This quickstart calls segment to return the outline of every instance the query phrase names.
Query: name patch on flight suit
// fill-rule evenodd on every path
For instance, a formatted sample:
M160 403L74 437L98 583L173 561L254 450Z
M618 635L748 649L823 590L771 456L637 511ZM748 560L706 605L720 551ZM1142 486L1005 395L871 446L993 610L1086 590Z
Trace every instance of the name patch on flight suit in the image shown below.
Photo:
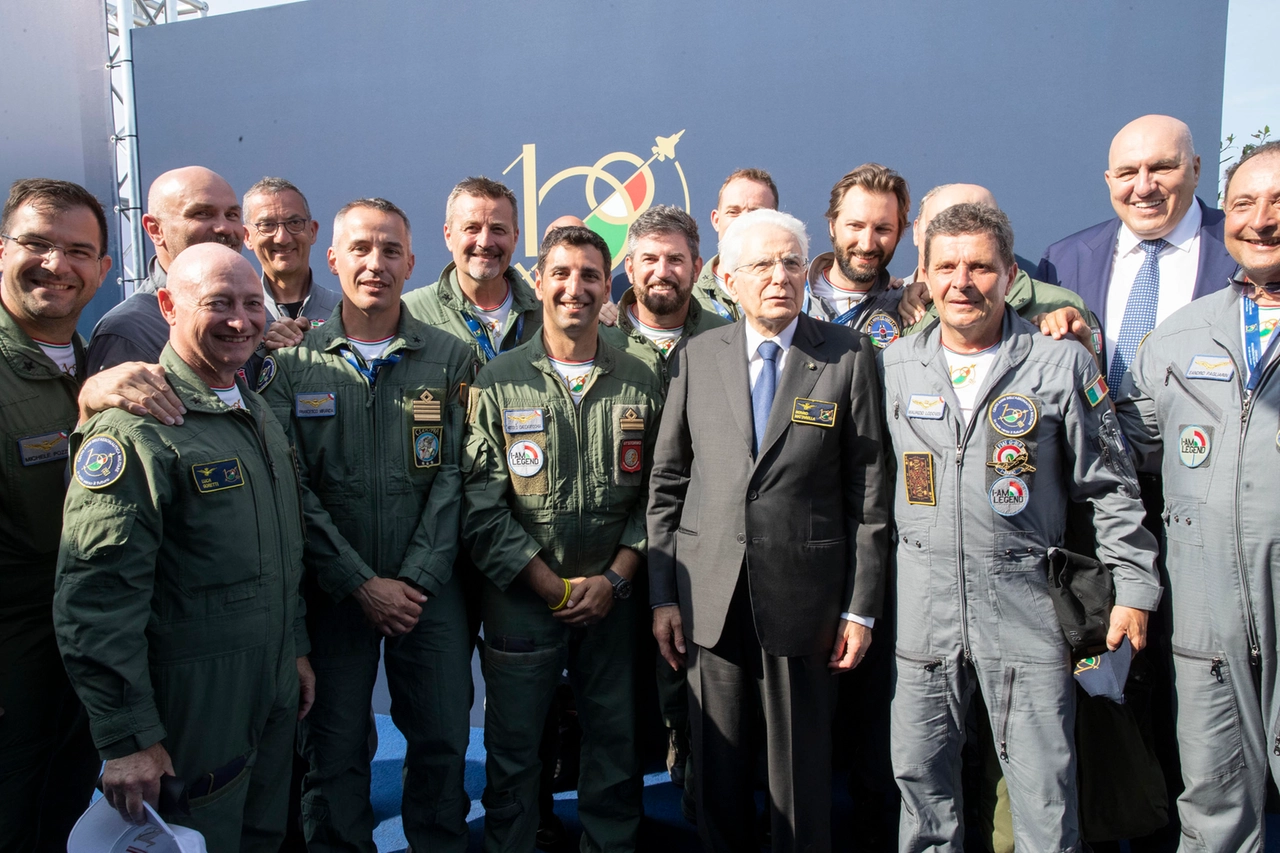
M1179 457L1186 467L1195 468L1205 463L1211 450L1212 442L1212 428L1198 425L1184 425L1180 432L1178 442Z
M239 459L234 457L230 459L193 465L191 468L196 487L200 493L205 494L244 486L244 481Z
M989 421L994 429L1003 436L1017 438L1025 436L1034 429L1038 421L1038 414L1034 403L1026 397L1016 394L1005 394L993 401L989 409Z
M942 419L945 411L945 402L943 397L939 395L914 395L910 395L907 411L907 417L911 418L937 420Z
M870 318L865 327L866 332L871 339L874 346L882 349L897 340L900 334L900 328L896 320L884 311L876 311Z
M643 439L649 412L648 404L624 404L613 405L613 417L615 429L614 474L614 483L619 486L642 486L643 450Z
M536 432L542 432L544 428L544 416L541 408L529 408L525 409L503 409L503 431L508 434L518 434Z
M114 438L104 435L96 435L86 440L77 455L74 466L75 477L82 486L88 489L101 489L114 483L123 473L126 463L126 458L122 447Z
M1234 375L1234 367L1229 357L1225 356L1205 355L1194 355L1187 368L1185 376L1192 379L1204 379L1220 381L1230 381Z
M327 391L319 393L299 394L295 395L295 415L300 418L317 417L330 417L336 415L336 395Z
M827 428L834 427L838 407L836 403L803 398L795 398L791 418L792 423L813 425Z
M69 433L65 431L55 431L50 433L22 438L18 439L21 464L27 466L68 458L69 452Z
M919 505L936 506L936 495L932 454L928 452L903 452L903 471L907 502L911 505Z

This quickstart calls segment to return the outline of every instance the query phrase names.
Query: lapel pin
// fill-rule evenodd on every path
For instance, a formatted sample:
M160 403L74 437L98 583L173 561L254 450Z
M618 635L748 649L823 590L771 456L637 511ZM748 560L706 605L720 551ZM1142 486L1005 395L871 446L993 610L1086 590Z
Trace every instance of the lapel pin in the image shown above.
M816 364L812 362L807 362L806 365L807 369L812 370L816 370L817 368Z

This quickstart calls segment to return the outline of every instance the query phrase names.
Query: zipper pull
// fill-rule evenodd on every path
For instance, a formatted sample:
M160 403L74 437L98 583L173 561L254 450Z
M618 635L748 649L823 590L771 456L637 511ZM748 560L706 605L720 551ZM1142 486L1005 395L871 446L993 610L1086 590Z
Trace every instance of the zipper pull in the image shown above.
M962 465L962 461L963 445L958 444L956 450L956 464L958 468ZM966 655L969 653L966 649Z
M999 756L1001 760L1008 761L1007 742L1002 740L1000 744L1000 749Z
M900 399L895 399L894 406L894 418L899 420L900 403Z
M942 659L936 659L928 663L924 664L924 670L931 673L937 670L937 669L942 663Z
M1221 665L1222 663L1221 658L1212 658L1212 664L1210 670L1210 674L1215 677L1218 683L1223 683L1224 679L1221 670Z
M1255 645L1251 647L1250 654L1250 659L1251 665L1256 667L1260 666L1260 649Z
M963 657L966 663L972 664L973 660L973 656L971 650L966 647L963 651Z
M1277 735L1274 742L1273 749L1273 754L1279 756L1280 756L1280 735Z
M1173 372L1173 368L1170 366L1166 368L1166 373L1164 379L1164 385L1167 387L1169 383L1169 380Z

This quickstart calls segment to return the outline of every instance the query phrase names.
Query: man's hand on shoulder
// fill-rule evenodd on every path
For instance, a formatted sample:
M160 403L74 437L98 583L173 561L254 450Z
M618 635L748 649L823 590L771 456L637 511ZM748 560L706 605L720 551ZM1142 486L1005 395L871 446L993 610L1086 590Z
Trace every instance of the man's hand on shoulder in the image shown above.
M660 654L673 670L678 670L685 666L687 649L679 607L675 605L663 605L653 609L653 633L658 643Z
M139 416L150 416L167 425L182 424L186 410L166 380L164 368L158 365L139 362L127 362L94 374L84 382L78 398L81 424L97 413L112 408L119 408Z
M428 597L403 580L375 577L365 582L353 592L367 619L385 636L395 636L407 633L415 627L423 609Z
M840 623L828 666L832 671L845 672L854 669L864 658L872 641L872 629L848 619L842 619Z
M611 300L607 300L602 307L598 319L599 323L606 326L615 326L619 315L619 310L618 305Z
M143 805L144 801L158 807L161 776L175 774L171 759L162 743L158 742L145 749L119 758L106 761L102 777L102 785L105 798L127 820L139 825L147 820Z
M931 301L927 284L921 281L916 281L904 286L903 293L898 308L899 317L905 328L915 324L923 318Z
M300 316L296 318L282 318L272 322L265 335L264 342L268 351L274 351L278 349L295 346L301 343L305 335L311 328L311 323L306 317Z

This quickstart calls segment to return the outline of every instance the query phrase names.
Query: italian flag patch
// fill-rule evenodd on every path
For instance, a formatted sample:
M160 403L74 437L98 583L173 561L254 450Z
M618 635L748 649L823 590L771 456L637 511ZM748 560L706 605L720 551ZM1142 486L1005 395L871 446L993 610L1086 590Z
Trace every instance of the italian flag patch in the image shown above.
M1107 397L1109 390L1101 373L1085 390L1085 396L1091 407L1095 407Z

